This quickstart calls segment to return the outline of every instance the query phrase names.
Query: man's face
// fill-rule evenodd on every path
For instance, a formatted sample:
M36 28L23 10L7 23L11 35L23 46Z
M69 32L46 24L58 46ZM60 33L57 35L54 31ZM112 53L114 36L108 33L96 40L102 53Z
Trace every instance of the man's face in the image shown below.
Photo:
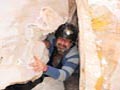
M56 44L57 50L62 53L66 51L71 47L72 43L70 39L67 39L59 37L58 39L57 37Z

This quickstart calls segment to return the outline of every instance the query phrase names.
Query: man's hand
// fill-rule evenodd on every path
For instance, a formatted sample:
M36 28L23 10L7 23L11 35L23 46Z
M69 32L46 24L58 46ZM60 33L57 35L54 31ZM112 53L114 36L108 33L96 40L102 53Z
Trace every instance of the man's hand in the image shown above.
M34 56L34 60L36 60L31 64L29 65L32 66L35 72L46 71L47 71L47 65L44 64L38 57Z

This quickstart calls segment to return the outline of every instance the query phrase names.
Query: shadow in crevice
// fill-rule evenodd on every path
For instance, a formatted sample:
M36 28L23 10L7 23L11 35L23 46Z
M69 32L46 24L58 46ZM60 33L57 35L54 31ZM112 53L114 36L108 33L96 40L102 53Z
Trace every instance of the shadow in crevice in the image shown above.
M79 70L75 72L71 75L73 76L71 76L64 82L65 88L65 90L79 90Z

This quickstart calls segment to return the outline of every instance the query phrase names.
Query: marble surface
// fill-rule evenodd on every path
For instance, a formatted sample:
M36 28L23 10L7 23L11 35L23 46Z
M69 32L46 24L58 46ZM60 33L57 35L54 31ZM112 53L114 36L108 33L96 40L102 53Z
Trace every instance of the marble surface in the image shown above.
M79 49L81 52L81 65L80 90L120 90L119 82L120 80L119 71L120 67L119 63L120 55L120 13L120 6L119 8L120 1L118 0L107 0L103 1L99 0L76 0L78 10L79 28L81 30L80 33L80 49Z
M0 89L3 89L8 86L12 84L18 83L22 83L26 82L30 80L33 80L41 76L42 72L37 73L33 71L33 69L28 65L33 62L33 56L35 55L41 58L44 63L47 63L48 59L48 52L43 42L42 41L46 36L49 33L54 32L59 25L64 23L67 21L68 17L68 4L67 0L64 1L64 5L61 0L0 0L3 3L0 3L0 74Z

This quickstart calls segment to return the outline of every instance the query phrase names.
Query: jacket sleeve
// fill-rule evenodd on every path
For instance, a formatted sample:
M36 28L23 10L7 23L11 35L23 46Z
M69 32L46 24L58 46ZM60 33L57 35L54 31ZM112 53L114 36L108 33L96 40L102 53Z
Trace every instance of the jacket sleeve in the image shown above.
M53 68L55 67L48 66L48 68L47 72L43 73L58 80L62 81L66 80L69 76L72 76L70 75L74 72L78 65L79 61L79 55L78 54L76 55L71 56L67 58L66 58L64 63L61 69Z

